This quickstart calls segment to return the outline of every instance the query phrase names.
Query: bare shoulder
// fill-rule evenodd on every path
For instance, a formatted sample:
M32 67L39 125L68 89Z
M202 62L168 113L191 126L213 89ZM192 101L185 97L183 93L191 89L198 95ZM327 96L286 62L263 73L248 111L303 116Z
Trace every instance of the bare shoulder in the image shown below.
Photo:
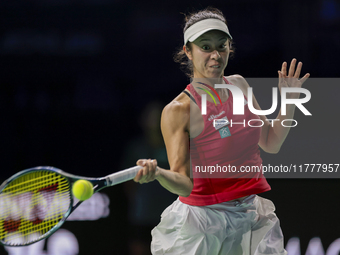
M162 112L161 122L162 126L164 125L172 127L182 127L186 129L188 125L190 118L190 100L188 96L183 93L181 93L174 99L168 104L165 106Z
M244 94L247 94L247 90L249 86L249 85L245 78L242 76L238 74L233 74L235 75L226 76L225 78L229 81L234 85L238 87L242 90Z
M187 96L183 93L180 94L168 104L164 107L162 115L166 116L164 117L169 117L173 115L190 113L190 100L188 96Z

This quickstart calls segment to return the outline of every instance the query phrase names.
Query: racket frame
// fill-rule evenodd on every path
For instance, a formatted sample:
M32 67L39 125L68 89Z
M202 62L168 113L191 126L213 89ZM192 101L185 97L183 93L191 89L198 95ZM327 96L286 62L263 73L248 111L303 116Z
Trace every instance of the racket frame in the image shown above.
M142 167L138 166L132 167L119 172L114 173L100 178L87 177L75 175L65 172L58 168L50 166L39 166L37 167L29 168L21 171L15 174L3 182L0 186L0 194L11 182L20 177L31 172L40 171L47 171L56 173L66 178L69 186L70 196L70 203L69 207L67 211L63 216L61 220L47 232L35 240L27 243L19 244L9 244L5 243L0 238L0 243L5 246L17 247L30 245L37 242L50 236L55 232L62 226L69 216L83 201L77 201L74 205L74 201L72 191L72 185L75 181L80 180L86 180L91 182L93 186L93 193L95 193L106 187L112 186L132 179Z

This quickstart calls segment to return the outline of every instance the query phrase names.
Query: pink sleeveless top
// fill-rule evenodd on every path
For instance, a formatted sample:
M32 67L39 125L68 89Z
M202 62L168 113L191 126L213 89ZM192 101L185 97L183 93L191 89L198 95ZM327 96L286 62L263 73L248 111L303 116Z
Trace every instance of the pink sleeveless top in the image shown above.
M179 196L180 201L189 205L200 206L215 204L224 202L239 198L248 195L261 193L271 189L265 178L261 172L246 172L246 167L256 166L260 168L262 161L258 145L261 129L260 127L252 127L248 126L248 120L261 119L250 111L245 103L244 115L233 115L233 98L232 94L228 89L229 97L225 103L216 105L212 102L207 101L207 115L202 115L204 122L204 128L200 135L190 140L190 153L194 186L191 194L187 197ZM221 127L213 127L213 119L223 119L226 117L230 122L232 119L233 125L229 124ZM186 87L191 93L200 109L201 109L201 97L190 84ZM256 121L251 121L250 125L261 125ZM231 84L225 78L226 83ZM246 103L247 98L244 95Z

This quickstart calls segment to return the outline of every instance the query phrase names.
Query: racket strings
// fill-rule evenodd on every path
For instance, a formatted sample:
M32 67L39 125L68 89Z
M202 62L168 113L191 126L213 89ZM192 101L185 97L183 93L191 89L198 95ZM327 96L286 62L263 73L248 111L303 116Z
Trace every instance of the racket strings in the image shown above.
M69 209L71 201L70 187L67 178L64 177L54 172L48 171L34 171L23 175L10 182L0 195L0 238L4 243L14 245L19 245L39 239L53 228L62 220L64 215Z

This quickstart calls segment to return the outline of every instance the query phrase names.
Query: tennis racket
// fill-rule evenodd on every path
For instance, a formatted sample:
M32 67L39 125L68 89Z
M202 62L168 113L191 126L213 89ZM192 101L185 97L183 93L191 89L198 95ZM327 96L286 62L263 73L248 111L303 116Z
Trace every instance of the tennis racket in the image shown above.
M142 167L138 166L132 167L110 175L100 178L91 178L73 175L65 172L57 168L48 166L40 166L21 171L8 179L0 186L0 243L7 246L25 246L46 238L55 232L65 222L68 217L83 201L73 201L72 188L72 184L78 180L86 180L92 182L94 193L106 187L112 186L129 180L133 179Z

